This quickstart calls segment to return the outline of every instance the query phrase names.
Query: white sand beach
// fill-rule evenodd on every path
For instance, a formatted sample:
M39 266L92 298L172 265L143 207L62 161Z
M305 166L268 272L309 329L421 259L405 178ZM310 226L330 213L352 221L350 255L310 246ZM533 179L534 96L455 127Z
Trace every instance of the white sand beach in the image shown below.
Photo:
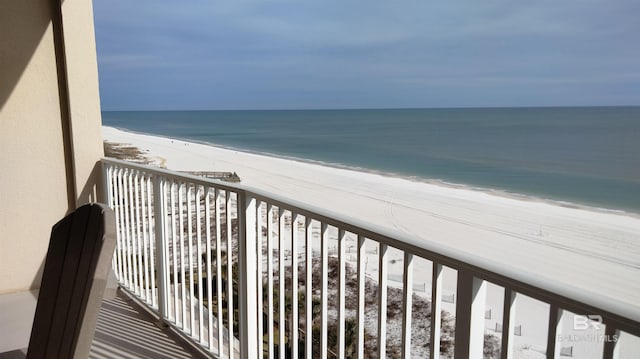
M329 208L335 213L373 223L408 237L444 246L463 256L477 258L504 266L512 272L527 273L541 282L553 282L606 303L615 303L640 321L640 215L563 206L549 202L501 195L496 193L415 181L249 153L167 138L131 133L103 126L104 139L110 142L131 144L161 160L168 169L182 171L235 171L242 180L242 184L278 194L316 207ZM496 306L495 312L501 312L501 298L499 292L494 299L489 298L487 306ZM429 281L429 273L424 280Z

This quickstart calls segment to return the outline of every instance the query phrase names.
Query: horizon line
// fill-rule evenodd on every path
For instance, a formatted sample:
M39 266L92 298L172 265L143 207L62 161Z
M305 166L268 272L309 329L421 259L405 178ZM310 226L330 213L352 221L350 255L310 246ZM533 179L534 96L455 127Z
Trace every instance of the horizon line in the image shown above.
M447 107L367 107L321 108L231 108L209 109L101 109L100 112L193 112L236 111L351 111L374 110L444 110L467 109L522 109L565 108L613 108L636 107L640 107L640 105L544 105L540 106L469 106Z

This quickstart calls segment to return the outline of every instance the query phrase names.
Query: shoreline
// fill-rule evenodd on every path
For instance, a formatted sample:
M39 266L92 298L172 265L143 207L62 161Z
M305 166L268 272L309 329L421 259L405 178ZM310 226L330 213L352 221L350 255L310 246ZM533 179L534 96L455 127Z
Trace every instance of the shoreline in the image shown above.
M297 157L253 150L225 145L204 141L140 132L124 128L103 125L102 128L113 129L135 135L149 136L188 143L192 143L224 150L244 153L259 156L336 169L408 181L419 184L425 184L447 188L477 192L510 199L541 203L573 209L627 216L640 219L640 212L634 212L630 210L603 207L570 201L543 197L533 194L520 193L498 188L491 188L467 184L450 182L444 179L426 178L414 175L406 175L363 167Z
M166 164L168 169L179 171L236 171L243 183L321 208L331 208L336 214L363 220L424 240L447 243L451 239L466 244L478 231L490 241L499 238L510 241L517 239L580 255L585 262L587 258L595 258L624 265L634 269L640 269L640 216L632 213L561 203L492 190L480 190L461 185L428 182L345 168L326 166L311 162L264 155L197 142L186 141L169 137L129 132L105 126L106 140L137 146L151 158ZM594 233L583 233L589 226ZM617 247L630 249L626 253Z

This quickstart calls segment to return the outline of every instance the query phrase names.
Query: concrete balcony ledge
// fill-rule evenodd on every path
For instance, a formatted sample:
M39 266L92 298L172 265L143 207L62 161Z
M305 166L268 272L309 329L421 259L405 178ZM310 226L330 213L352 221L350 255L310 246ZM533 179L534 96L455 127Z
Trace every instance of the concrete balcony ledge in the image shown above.
M19 358L22 350L28 346L30 333L35 311L37 301L38 291L34 290L0 295L0 334L0 358ZM12 353L10 357L8 353Z

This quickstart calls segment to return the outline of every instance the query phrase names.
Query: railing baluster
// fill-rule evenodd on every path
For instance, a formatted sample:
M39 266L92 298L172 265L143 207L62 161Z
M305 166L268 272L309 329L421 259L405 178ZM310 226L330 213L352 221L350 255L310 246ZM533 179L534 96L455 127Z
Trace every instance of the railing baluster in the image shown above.
M167 187L168 187L166 178L162 178L161 194L162 224L163 222L162 231L162 260L164 261L162 265L163 270L162 273L163 278L159 278L162 282L163 287L159 287L162 291L163 298L162 302L165 308L165 320L168 320L169 316L170 277L169 246L168 235L170 228L169 224L167 221L168 214Z
M513 359L513 339L515 324L516 302L517 293L513 292L510 287L505 287L504 292L504 298L502 332L501 359Z
M135 184L136 214L137 243L138 257L137 256L138 268L139 284L140 292L139 296L145 301L147 301L146 296L146 289L144 283L144 262L145 258L144 247L144 225L143 221L144 211L141 215L141 210L143 199L143 194L141 186L141 179L143 175L140 171L137 171L134 181Z
M134 247L135 249L134 241L135 239L133 234L134 230L134 219L132 215L133 205L133 200L131 194L131 181L130 183L131 173L134 170L128 170L125 179L125 188L126 192L125 197L127 201L127 204L125 208L125 213L128 223L127 232L128 238L128 242L127 246L128 250L129 268L129 290L135 291L136 284L135 267L135 262L134 260L135 256Z
M284 270L285 272L284 245L285 219L285 211L281 208L279 208L278 223L279 223L278 238L278 279L279 289L278 310L279 316L278 320L279 346L279 355L280 359L285 359L285 336L286 332L285 313L285 281Z
M141 298L146 302L148 302L146 291L145 278L145 261L147 257L145 247L145 227L146 219L144 218L145 214L143 207L144 203L144 193L143 188L144 184L143 179L145 174L139 171L136 178L136 198L139 202L136 206L136 213L138 225L138 237L139 259L139 270Z
M547 336L547 358L553 359L554 358L559 357L560 350L560 346L556 339L558 334L560 334L560 328L563 310L556 305L552 303L549 309L548 329Z
M365 239L363 235L358 235L357 260L357 273L358 289L357 300L358 300L356 317L357 323L357 358L361 359L364 358L364 337L365 299L366 263L365 261L366 257Z
M141 184L141 198L142 208L141 208L143 223L143 248L144 252L143 257L144 257L145 283L145 293L147 302L152 304L152 293L153 289L150 275L154 268L150 266L150 259L152 255L150 239L151 239L151 218L148 214L152 205L149 199L149 183L150 179L148 174L144 173Z
M387 288L388 266L387 267L388 259L388 245L379 242L379 265L378 269L379 273L378 284L378 349L378 358L382 359L386 357L386 327L387 317L386 313L387 307Z
M102 163L103 173L104 187L106 194L106 198L107 204L114 212L115 220L117 224L119 223L117 209L115 201L117 197L115 194L114 175L114 166L110 165L111 164ZM118 250L118 227L116 224L116 229L115 233L116 239L116 244L113 257L112 258L112 270L114 273L117 280L119 280L118 265L119 267L117 254Z
M105 189L107 192L107 203L109 207L113 209L116 223L116 229L115 233L116 239L116 244L114 254L112 258L112 269L117 279L119 279L118 266L118 259L117 257L118 247L117 243L118 239L118 217L116 203L115 201L117 197L115 193L114 174L114 170L113 166L105 163L103 163L104 179L106 183L105 185Z
M142 208L144 202L143 181L144 173L138 171L135 182L136 184L136 198L138 202L136 205L136 211L138 234L139 272L140 292L140 296L145 302L149 301L146 295L145 276L145 259L147 258L145 254L145 229L144 225L146 221L144 218L145 214Z
M114 209L113 203L114 195L113 197L112 174L113 169L111 165L104 163L102 163L103 184L105 197L104 198L105 202L110 208Z
M123 213L124 222L123 239L124 249L123 253L125 257L124 258L125 271L126 275L125 280L125 284L128 289L131 285L131 266L130 257L131 259L130 250L130 234L129 230L128 205L128 200L126 182L127 184L126 178L127 172L125 169L122 174L121 181L121 189L123 193L122 213Z
M160 315L160 321L166 320L167 316L167 298L166 283L167 285L166 270L167 262L165 246L166 246L164 226L165 216L165 209L162 204L164 201L164 179L156 177L154 183L154 189L155 201L154 206L155 228L155 234L156 252L158 256L157 270L158 276L158 308Z
M312 219L305 215L305 234L304 232L305 240L305 359L312 359L312 319L313 307L312 309L313 301L312 282L313 266L312 231Z
M482 359L484 339L484 317L486 298L486 282L473 276L472 272L462 269L458 270L457 289L456 319L455 336L455 352L454 357L457 359L461 358Z
M228 308L227 312L228 316L228 326L229 348L228 358L232 359L234 355L234 325L233 321L234 315L233 286L233 259L232 236L231 202L231 192L227 190L225 193L226 215L227 243L227 298Z
M130 231L129 206L129 200L128 193L127 180L128 170L124 170L121 178L122 182L121 184L123 193L123 198L122 209L124 221L124 228L123 233L124 243L125 247L124 248L126 275L126 281L125 283L127 288L131 288L132 284L131 275L132 271L131 262L131 249L130 244L131 238Z
M141 194L139 186L139 179L140 175L139 171L136 171L133 181L134 183L135 214L136 224L135 226L136 230L136 240L137 254L136 261L138 269L138 282L139 284L137 290L140 297L144 298L144 291L143 263L142 242L143 244L141 233L140 200L140 196Z
M179 264L178 260L179 256L177 237L176 222L178 219L176 209L176 185L175 181L171 181L170 190L171 224L171 237L172 251L173 273L173 305L174 323L179 326L183 320L180 315L181 313L178 306L179 300L178 290L180 281L178 272Z
M138 270L137 272L138 263L137 242L136 231L137 226L135 214L135 199L134 188L133 184L134 170L130 170L128 177L128 187L129 199L130 231L131 258L132 268L132 288L133 292L137 294L139 293L138 278Z
M147 199L148 203L147 210L147 214L149 222L149 261L151 280L151 303L152 307L157 306L158 302L157 301L156 288L155 261L154 257L155 257L154 247L155 245L154 241L155 229L156 228L154 222L152 222L152 218L155 219L155 216L153 212L154 206L152 206L152 197L152 192L156 176L154 176L149 178L146 184L147 188ZM152 231L152 225L154 226Z
M297 224L299 217L297 213L291 213L291 228L292 234L291 238L292 278L291 292L292 304L292 314L290 338L292 357L297 359L298 355L299 325L298 298L299 275L298 272L298 237Z
M618 357L617 352L617 339L621 333L613 325L612 323L606 323L605 332L605 336L603 354L603 359L612 359Z
M148 207L152 205L147 200L147 186L149 179L148 173L143 173L140 184L141 192L141 212L143 228L143 254L144 262L145 296L147 304L152 302L151 291L152 291L150 277L150 273L152 270L149 265L149 260L151 255L150 246L150 217L148 217Z
M129 287L135 294L138 283L136 265L136 253L135 214L133 194L133 184L131 180L133 176L133 170L130 170L127 174L127 202L128 200L127 209L127 213L129 220L129 263L131 266L131 272L130 274L131 278L129 283Z
M345 278L346 267L345 258L345 249L346 235L344 229L340 228L338 235L338 258L339 262L338 295L338 347L337 353L339 359L343 359L345 356L345 298L346 293Z
M255 213L257 243L256 262L258 279L257 288L257 301L258 309L257 318L258 356L261 357L264 355L264 345L263 341L264 333L263 329L264 321L263 317L264 309L263 287L264 283L263 263L263 252L264 240L262 230L262 202L256 200L256 215Z
M404 256L403 289L403 315L402 338L402 359L411 358L411 327L413 284L413 255L405 251Z
M140 204L138 207L139 213L135 213L139 217L138 224L140 228L139 242L140 242L139 250L140 260L140 277L141 297L145 302L149 302L149 295L148 291L149 275L147 259L149 258L147 254L147 243L148 239L147 234L147 224L146 211L147 205L145 202L146 199L145 194L145 179L146 175L144 172L140 172L137 181L138 186L137 193L138 191L137 197L139 198Z
M188 268L188 281L185 283L188 285L189 293L188 308L190 321L189 328L189 334L194 337L195 333L195 316L194 293L193 254L193 209L191 192L194 192L191 184L187 184L186 187L187 213L187 250L188 258L187 262Z
M141 293L140 295L144 302L149 302L149 298L147 292L147 286L148 278L146 275L146 261L148 257L146 253L146 231L145 224L147 223L145 209L146 209L144 191L144 182L145 172L139 172L136 182L137 183L136 196L139 200L139 204L137 207L137 212L139 232L139 269Z
M443 278L443 269L442 265L434 261L432 263L432 279L431 302L431 319L430 342L430 358L434 359L438 359L440 356L441 321L442 302L441 297Z
M262 286L262 284L255 267L256 263L258 245L256 227L256 200L253 198L248 198L243 194L238 193L237 197L238 229L238 257L239 283L239 295L240 337L241 359L250 359L259 358L258 353L258 342L262 341L255 329L257 325L257 317L262 316L262 308L257 304L259 302L254 294L257 288Z
M474 295L472 301L472 316L471 327L470 350L473 354L472 356L481 359L483 358L484 337L484 326L486 306L486 292L487 282L478 278L474 278L473 283L473 291Z
M140 177L140 196L142 227L142 245L143 277L143 298L148 304L150 301L149 274L149 267L148 262L149 256L148 249L149 241L148 222L146 214L146 178L146 174L143 173Z
M148 255L146 263L147 267L148 289L148 296L150 303L154 304L156 300L155 287L154 258L154 244L152 240L153 236L152 232L153 228L153 221L152 210L153 206L152 197L152 177L148 173L146 176L144 185L145 189L145 201L146 205L144 218L146 219L146 235L147 255Z
M273 214L273 208L270 202L267 206L267 291L268 299L267 297L268 323L268 357L273 359L274 353L274 332L273 328L274 326L273 303L273 254L272 232Z
M328 252L329 228L326 222L321 222L321 272L321 296L322 294L321 303L321 343L320 352L326 359L328 351L328 300L329 296L328 289Z
M138 259L140 256L138 252L138 237L136 233L138 226L136 215L136 193L134 188L135 184L135 179L134 181L135 174L139 171L132 170L129 174L129 212L131 224L131 251L132 255L131 260L131 266L133 270L133 285L132 290L136 295L140 296L140 289L138 281Z
M180 258L180 278L181 296L180 300L181 304L181 316L182 320L180 328L186 329L188 321L187 322L186 301L186 281L184 259L185 258L184 253L184 197L185 184L182 181L178 186L178 195L179 217L179 228L180 252L179 250Z
M124 254L123 256L124 246L123 242L124 240L124 236L122 231L123 227L122 222L123 224L122 204L123 198L122 194L121 181L121 175L122 169L114 170L115 174L114 181L114 193L116 193L117 198L114 198L114 203L116 204L115 213L116 221L119 225L117 226L116 233L117 246L118 268L118 278L119 282L124 283L125 281L125 277Z
M221 220L220 205L221 195L220 190L216 189L215 192L215 217L216 239L216 284L217 306L218 356L222 358L223 350L223 345L224 341L223 336L224 332L223 321L223 315L222 300L223 296L222 287L222 255L221 248L222 244L221 233Z
M213 301L212 292L212 270L211 272L212 260L211 252L212 250L211 243L212 239L211 232L211 205L210 201L211 195L211 188L205 186L204 193L205 221L206 231L206 266L207 300L207 317L208 339L207 337L209 351L213 352L213 310L212 305Z
M202 259L202 239L201 208L201 197L200 186L197 186L195 191L196 207L196 215L197 247L197 254L196 258L197 264L198 296L198 319L199 326L198 338L202 343L204 339L204 314L203 310L204 306L203 289L202 287L203 283L202 276L203 278Z

